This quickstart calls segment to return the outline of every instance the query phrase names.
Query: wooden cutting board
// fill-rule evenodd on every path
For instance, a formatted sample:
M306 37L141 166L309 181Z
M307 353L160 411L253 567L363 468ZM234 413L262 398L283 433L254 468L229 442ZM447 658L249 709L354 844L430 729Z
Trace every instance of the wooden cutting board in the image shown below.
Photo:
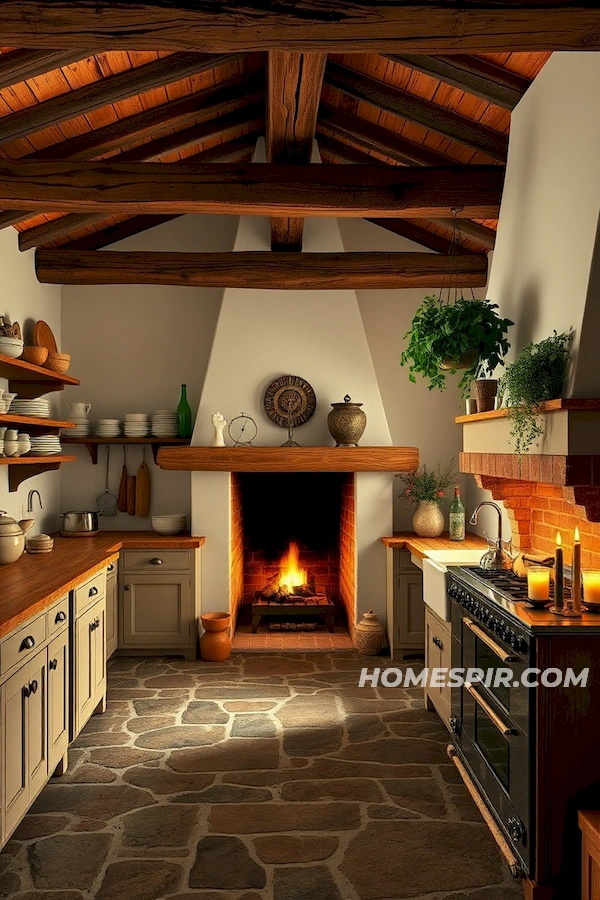
M128 476L127 485L127 513L131 515L135 515L136 499L136 476Z
M33 344L36 346L42 346L47 348L50 353L57 353L57 346L55 338L52 331L46 322L42 320L38 320L35 325L33 332Z
M142 461L138 469L136 477L135 510L136 516L145 517L149 516L150 500L150 473L145 461Z
M125 458L124 460L117 498L117 507L120 512L127 512L128 508L128 473Z

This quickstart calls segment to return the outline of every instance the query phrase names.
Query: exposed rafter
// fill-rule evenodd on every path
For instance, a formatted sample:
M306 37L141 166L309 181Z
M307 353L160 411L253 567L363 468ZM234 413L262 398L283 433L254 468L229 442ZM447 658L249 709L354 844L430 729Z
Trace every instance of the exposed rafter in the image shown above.
M238 130L243 127L256 136L264 125L264 106L260 103L234 113L221 117L212 122L194 126L171 134L134 148L116 157L119 162L151 161L167 153L184 149ZM61 238L86 225L94 224L103 220L103 216L81 213L68 215L41 224L20 233L19 238L19 249L24 251ZM225 155L220 150L225 145L219 145L204 159L200 153L198 161L222 160Z
M508 144L508 136L445 108L426 101L408 92L335 63L328 63L325 75L325 83L359 100L365 101L379 108L434 131L495 159L502 161L506 159Z
M0 55L0 89L8 87L39 75L73 63L90 55L91 51L87 50L38 50L20 49Z
M296 0L292 3L274 3L270 0L222 0L218 3L191 3L187 0L122 0L118 3L108 0L3 0L0 24L0 46L78 48L83 43L127 49L182 49L215 52L278 49L325 52L436 53L518 50L589 50L600 46L598 12L595 0L584 2L513 0L499 4L496 0L463 0L459 8L453 3L432 3L426 0L338 0L334 3Z
M369 222L436 252L447 255L452 251L461 254L471 255L473 252L457 244L454 249L451 240L435 232L430 231L415 224L411 220L399 219L379 219L369 218Z
M487 258L479 255L466 255L455 258L427 253L286 253L257 252L201 253L118 252L72 251L68 250L36 251L36 274L41 283L70 284L152 284L186 286L318 290L335 289L437 287L442 279L451 272L458 286L484 286L487 276Z
M183 53L172 55L120 73L57 96L31 107L5 116L0 119L0 144L26 136L50 126L88 113L93 110L144 92L185 78L230 62L237 57L229 55L216 56L194 53Z
M467 55L435 56L413 55L395 55L389 54L388 58L410 68L417 70L508 110L513 110L532 82L525 78L477 57Z
M309 54L281 51L271 51L268 56L266 149L268 162L301 165L310 163L326 60L326 54ZM271 220L271 250L301 250L304 220L300 218L276 218Z
M6 209L29 209L33 211L97 212L105 214L156 213L224 213L240 215L295 216L388 217L422 218L450 216L457 206L465 218L495 218L498 214L505 169L498 166L449 167L444 169L372 166L280 166L268 164L254 164L249 166L147 163L26 162L2 160L0 164L0 206Z

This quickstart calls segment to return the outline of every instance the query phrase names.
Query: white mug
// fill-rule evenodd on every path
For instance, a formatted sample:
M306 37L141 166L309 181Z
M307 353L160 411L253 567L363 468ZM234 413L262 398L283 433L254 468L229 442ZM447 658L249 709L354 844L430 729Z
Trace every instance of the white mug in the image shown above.
M75 403L69 404L69 413L70 417L75 418L83 418L87 417L91 409L91 404L89 403L77 402L79 403Z

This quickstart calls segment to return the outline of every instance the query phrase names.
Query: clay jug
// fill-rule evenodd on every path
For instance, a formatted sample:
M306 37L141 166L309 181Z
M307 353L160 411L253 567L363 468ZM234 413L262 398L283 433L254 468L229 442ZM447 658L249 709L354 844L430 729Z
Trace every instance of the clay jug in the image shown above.
M204 631L200 641L200 655L203 660L210 661L222 661L229 658L231 651L231 641L228 631L231 621L230 614L223 612L205 613L201 617L201 621Z
M386 642L385 629L371 608L363 616L361 620L356 627L354 640L355 646L359 653L363 655L375 655L381 651Z

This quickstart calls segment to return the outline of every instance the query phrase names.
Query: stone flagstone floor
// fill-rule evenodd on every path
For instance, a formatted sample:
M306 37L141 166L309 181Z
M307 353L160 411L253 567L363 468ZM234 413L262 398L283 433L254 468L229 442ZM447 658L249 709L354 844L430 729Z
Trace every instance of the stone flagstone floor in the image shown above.
M471 799L444 752L449 737L435 714L424 710L420 690L358 688L358 672L370 661L351 653L237 654L221 665L169 659L116 659L110 667L108 712L91 720L71 749L68 775L50 781L0 856L0 895L15 900L380 900L521 900L522 896Z

